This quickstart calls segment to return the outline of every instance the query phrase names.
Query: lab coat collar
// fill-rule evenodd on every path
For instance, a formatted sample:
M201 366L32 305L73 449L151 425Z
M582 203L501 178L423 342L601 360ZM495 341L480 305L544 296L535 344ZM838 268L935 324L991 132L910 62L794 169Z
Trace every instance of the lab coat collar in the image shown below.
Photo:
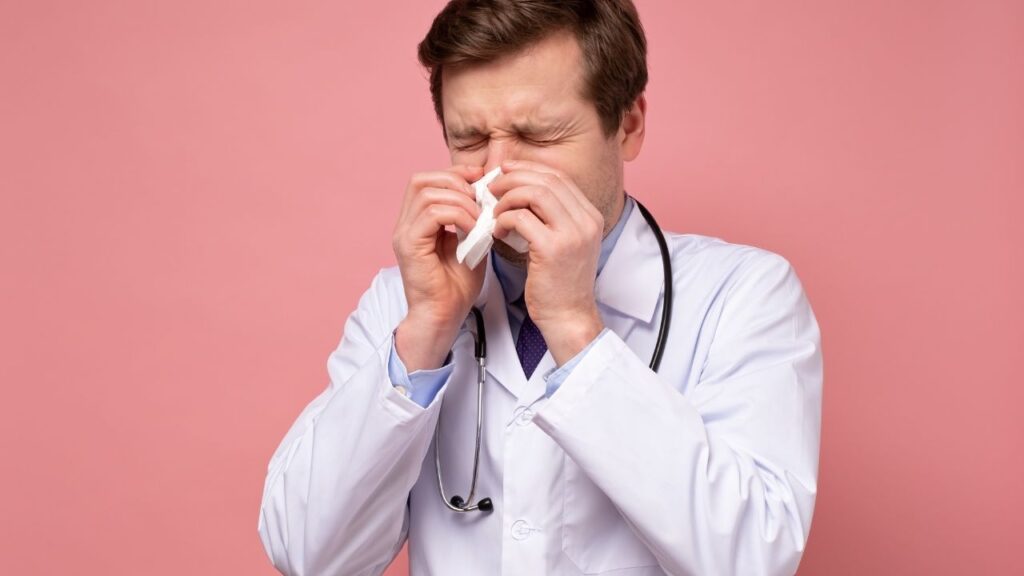
M634 206L622 232L596 282L595 297L598 303L645 323L652 321L664 287L661 255L656 236L650 229L639 208Z

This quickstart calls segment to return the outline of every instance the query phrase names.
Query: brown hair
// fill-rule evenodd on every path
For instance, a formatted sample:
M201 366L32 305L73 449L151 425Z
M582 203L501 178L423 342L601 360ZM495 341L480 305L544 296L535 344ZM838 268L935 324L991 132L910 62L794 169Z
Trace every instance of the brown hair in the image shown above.
M443 127L442 90L442 71L445 66L490 62L502 56L514 53L554 33L567 30L574 34L580 46L585 68L583 96L595 104L607 137L619 129L623 116L642 93L647 83L646 40L637 12L631 0L451 0L436 17L429 31L418 47L418 60L430 73L430 90L436 114Z

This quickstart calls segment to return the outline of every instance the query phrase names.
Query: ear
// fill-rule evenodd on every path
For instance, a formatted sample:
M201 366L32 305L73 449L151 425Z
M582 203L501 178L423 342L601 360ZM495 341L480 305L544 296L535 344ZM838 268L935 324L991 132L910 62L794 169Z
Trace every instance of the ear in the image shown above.
M624 115L617 136L623 161L633 161L639 154L643 143L645 131L646 102L645 95L641 94Z

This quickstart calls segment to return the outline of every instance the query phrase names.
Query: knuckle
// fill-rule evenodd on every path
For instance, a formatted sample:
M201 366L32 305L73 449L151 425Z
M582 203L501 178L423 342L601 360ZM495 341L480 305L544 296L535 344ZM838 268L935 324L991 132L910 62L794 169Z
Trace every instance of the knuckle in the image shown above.
M418 195L421 202L432 202L436 200L436 189L425 187L420 190Z
M542 181L545 185L550 186L554 186L560 183L560 178L556 174L550 173L544 173L542 176Z
M414 173L410 178L410 187L417 188L421 187L425 181L426 177L425 173L419 172L421 173Z

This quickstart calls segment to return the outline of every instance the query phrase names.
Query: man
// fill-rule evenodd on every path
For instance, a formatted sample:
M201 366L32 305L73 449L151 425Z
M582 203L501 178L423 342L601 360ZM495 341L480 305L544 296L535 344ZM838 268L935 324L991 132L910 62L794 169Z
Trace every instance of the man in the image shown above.
M637 14L629 0L452 0L438 16L419 50L420 61L431 71L431 93L455 167L412 176L393 237L398 266L380 271L346 323L341 343L328 362L331 383L301 414L270 461L258 529L274 565L285 574L380 574L408 539L412 574L476 575L607 574L626 576L673 574L771 574L795 572L808 535L816 490L822 374L818 326L798 280L786 260L767 251L694 235L666 234L675 298L664 358L657 373L648 366L665 302L660 248L637 203L623 189L623 164L640 154L645 124L646 44ZM470 183L499 165L504 172L489 187L498 200L492 257L473 270L457 261L455 228L467 233L480 215ZM449 493L467 494L473 472L477 427L477 367L468 317L474 305L482 311L488 343L481 420L479 479L474 499L488 497L476 512L453 511L439 495L439 473ZM522 255L501 241L514 230L530 244Z

